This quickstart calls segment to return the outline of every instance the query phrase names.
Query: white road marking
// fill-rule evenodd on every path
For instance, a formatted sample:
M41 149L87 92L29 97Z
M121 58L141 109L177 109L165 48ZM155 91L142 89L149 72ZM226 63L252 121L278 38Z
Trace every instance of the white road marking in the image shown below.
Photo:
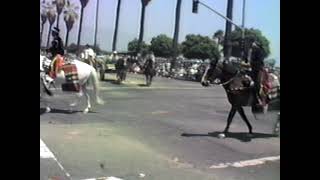
M59 162L52 152L49 149L41 139L40 140L40 158L47 159L53 159L55 162L56 160L56 162L61 169L66 175L68 177L70 177L70 174L67 172L66 171L63 167Z
M116 177L110 176L112 177L105 177L95 178L83 179L86 180L124 180Z
M67 172L66 171L61 164L54 155L40 138L40 158L47 159L53 159L58 165L61 169L66 175L67 177L71 178L70 174ZM112 177L104 177L96 178L84 179L87 180L124 180L116 177L110 176Z
M267 162L268 161L275 161L280 160L280 155L278 156L274 156L262 158L249 160L236 162L230 163L221 163L217 165L213 165L208 168L213 169L217 169L231 167L235 167L239 168L242 167L253 166L263 164Z

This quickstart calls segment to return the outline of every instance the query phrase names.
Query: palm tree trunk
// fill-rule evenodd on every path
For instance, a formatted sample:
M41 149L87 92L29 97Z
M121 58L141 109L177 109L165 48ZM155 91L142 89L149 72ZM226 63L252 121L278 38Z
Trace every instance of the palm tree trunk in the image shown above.
M50 39L52 27L52 24L50 24L49 27L49 31L47 39L47 48L49 48Z
M57 17L57 22L56 27L59 28L59 24L60 14L58 14Z
M81 35L82 27L83 15L84 9L85 8L81 7L81 12L79 26L78 37L77 44L77 48L79 52L80 45Z
M40 39L40 49L42 44L43 31L44 27L44 23L42 23L41 26Z
M68 42L69 34L70 30L67 30L66 35L65 44L65 48L68 49Z
M121 0L118 0L116 15L115 27L114 32L113 40L112 51L115 51L116 50L117 40L118 29L119 23L120 8L121 6Z
M137 53L140 53L141 49L141 45L143 40L144 32L144 26L145 14L145 10L146 6L142 4L141 14L140 25L139 39L138 42Z
M94 44L94 50L97 51L97 33L98 27L97 29L98 25L98 21L99 9L99 1L101 0L97 0L96 9L96 14L95 29Z
M175 25L173 41L173 60L172 65L173 65L171 69L172 69L175 64L176 58L178 54L178 50L177 48L178 44L179 32L180 22L181 6L181 2L182 2L181 0L177 0L176 8L175 21Z

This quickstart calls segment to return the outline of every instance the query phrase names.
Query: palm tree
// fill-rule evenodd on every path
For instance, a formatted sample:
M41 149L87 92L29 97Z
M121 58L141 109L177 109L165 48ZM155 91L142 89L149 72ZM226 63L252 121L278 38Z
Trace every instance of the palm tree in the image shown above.
M50 38L51 34L52 26L54 23L56 19L56 11L55 6L51 3L52 4L48 4L47 19L48 17L49 25L49 29L47 41L47 49L49 46Z
M65 8L64 15L64 19L67 31L66 34L65 45L66 49L68 47L68 43L69 33L73 27L73 26L75 22L78 18L78 16L77 12L79 8L79 7L74 4L71 4L68 0L66 5Z
M178 54L178 42L179 34L180 20L181 8L181 4L182 0L177 0L176 8L175 21L175 26L173 40L173 63L171 64L175 65L175 60Z
M213 38L217 39L218 40L217 45L218 48L220 44L221 46L224 36L224 32L221 30L217 30L214 34Z
M88 3L89 0L80 0L81 6L80 18L79 27L78 35L77 46L77 47L79 51L80 42L82 27L82 23L84 11L84 9Z
M101 0L97 0L96 9L96 14L95 29L94 44L94 50L97 51L97 37L98 23L99 8L99 1Z
M151 0L141 0L142 7L141 12L140 25L140 29L139 36L138 45L137 52L140 53L141 49L141 44L143 40L144 33L144 29L145 13L145 9L148 4Z
M115 27L114 32L113 38L112 51L115 51L116 49L117 38L118 30L119 19L120 11L121 4L121 0L118 0L116 15Z
M44 26L47 21L48 18L47 17L48 6L47 8L46 4L45 0L43 0L41 3L40 15L41 17L41 23L40 38L40 48L42 43L43 32Z
M58 16L57 14L57 22L56 27L59 28L59 24L60 14L61 14L64 7L66 3L66 0L56 0L52 2L56 5L56 7Z

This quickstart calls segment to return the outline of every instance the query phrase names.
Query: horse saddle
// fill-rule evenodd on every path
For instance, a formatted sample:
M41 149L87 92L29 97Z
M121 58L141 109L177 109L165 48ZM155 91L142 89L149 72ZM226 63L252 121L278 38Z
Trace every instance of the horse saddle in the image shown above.
M228 90L230 92L236 94L240 92L241 91L246 90L252 87L253 86L253 82L250 76L246 75L241 75L242 74L238 75L238 76L234 78L232 83L230 83Z
M74 64L68 63L70 64L66 64L61 67L61 70L64 71L65 78L65 82L66 83L62 84L62 90L65 91L78 92L80 91L80 87L79 80L78 71L76 65Z

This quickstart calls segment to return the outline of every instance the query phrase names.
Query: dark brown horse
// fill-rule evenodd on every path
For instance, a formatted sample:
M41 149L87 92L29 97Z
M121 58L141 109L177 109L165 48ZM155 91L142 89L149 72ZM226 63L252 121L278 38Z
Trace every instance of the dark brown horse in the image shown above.
M241 72L235 67L231 63L224 61L226 62L214 62L209 65L206 70L202 78L201 83L204 86L209 86L210 83L222 85L227 95L228 100L231 105L231 109L228 116L227 124L224 130L224 134L221 134L223 138L227 132L228 133L230 125L236 112L238 112L246 124L248 128L250 137L253 134L251 125L244 111L243 107L247 106L251 106L254 114L258 112L257 108L254 104L256 95L254 91L253 85L250 77ZM267 109L267 103L264 107L259 107L265 113Z

